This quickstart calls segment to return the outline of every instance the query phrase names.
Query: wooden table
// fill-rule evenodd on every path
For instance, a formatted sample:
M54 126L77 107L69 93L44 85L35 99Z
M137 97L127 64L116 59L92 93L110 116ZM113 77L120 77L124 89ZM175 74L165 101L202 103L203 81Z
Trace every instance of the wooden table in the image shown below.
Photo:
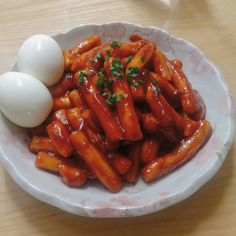
M5 68L10 65L21 44L28 36L38 33L52 34L63 31L82 23L103 23L108 21L123 20L141 24L158 26L166 29L176 35L184 38L199 46L222 70L225 78L231 88L233 94L236 95L236 80L235 75L236 59L236 2L232 0L195 0L122 0L118 1L80 0L20 0L16 1L10 0L0 0L0 73L4 72ZM183 202L157 213L143 217L124 219L92 219L74 216L36 200L17 186L2 167L0 167L0 235L71 235L114 235L155 235L182 236L186 235L201 236L236 235L236 162L233 158L236 154L236 141L232 149L221 169L211 181L193 196Z

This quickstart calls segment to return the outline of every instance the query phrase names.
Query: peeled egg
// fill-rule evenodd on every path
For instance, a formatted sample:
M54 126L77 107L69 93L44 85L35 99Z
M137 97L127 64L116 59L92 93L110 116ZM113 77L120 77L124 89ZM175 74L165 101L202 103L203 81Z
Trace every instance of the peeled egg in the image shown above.
M0 76L0 108L7 118L17 125L24 127L34 127L39 125L46 119L50 112L52 108L52 98L46 86L41 82L37 79L29 75L19 72L8 72Z
M58 82L61 78L63 74L64 70L64 61L63 52L61 48L55 40L50 37L46 35L39 34L32 36L25 41L22 45L19 51L17 59L17 67L19 71L26 73L38 79L48 86L52 85Z

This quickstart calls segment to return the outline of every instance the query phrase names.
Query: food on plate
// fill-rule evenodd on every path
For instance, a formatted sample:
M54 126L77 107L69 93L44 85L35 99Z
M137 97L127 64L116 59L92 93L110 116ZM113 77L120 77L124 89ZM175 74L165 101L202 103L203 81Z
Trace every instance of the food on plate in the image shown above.
M145 182L151 182L169 173L194 156L210 137L212 129L210 123L204 119L206 107L199 93L193 88L182 69L182 62L177 59L171 60L167 58L165 54L160 51L157 45L138 35L130 35L130 42L123 42L115 41L102 43L99 35L94 35L82 42L72 49L64 50L64 74L59 82L48 88L53 98L53 105L51 113L41 125L30 130L32 139L29 147L30 151L37 154L35 165L39 168L61 175L63 182L71 187L78 187L89 181L99 180L110 192L116 192L120 190L124 182L135 183L141 174ZM55 56L55 61L59 60Z
M47 88L42 82L31 76L20 72L8 72L0 76L0 109L6 116L10 120L14 123L20 126L25 127L35 127L41 124L47 117L51 111L53 106L52 97Z
M63 74L64 70L64 59L62 50L56 41L52 38L46 35L38 34L40 35L35 35L27 39L22 45L19 51L17 58L17 65L18 71L23 72L32 76L40 80L47 85L52 85L58 82L61 78Z
M175 148L171 151L165 154L160 158L156 158L149 162L142 170L142 175L144 179L146 182L150 182L168 173L180 165L185 162L195 154L205 143L208 139L211 133L211 126L209 122L204 120L199 122L201 123L200 124L198 128L193 135L184 140Z

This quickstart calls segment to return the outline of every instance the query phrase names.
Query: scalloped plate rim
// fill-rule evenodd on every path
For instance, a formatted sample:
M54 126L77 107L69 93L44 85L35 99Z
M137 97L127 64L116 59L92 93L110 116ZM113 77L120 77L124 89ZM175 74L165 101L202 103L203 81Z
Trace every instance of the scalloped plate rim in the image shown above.
M175 204L189 197L210 180L220 168L228 153L232 145L234 136L235 126L234 118L235 114L233 107L234 107L234 100L228 101L229 104L231 102L230 107L231 111L230 122L230 128L229 133L227 139L228 147L223 146L221 152L223 160L222 163L218 160L210 165L206 171L197 179L192 182L184 189L172 195L165 199L170 200L167 205L163 206L158 204L161 200L155 202L148 206L149 211L144 209L147 209L147 205L136 207L110 208L113 210L124 212L131 208L134 213L131 217L144 215L153 213L170 206ZM5 168L9 174L18 185L28 193L41 201L54 206L63 210L70 213L82 216L92 217L99 218L110 218L129 217L129 215L121 214L115 214L111 216L98 216L90 215L89 211L93 210L93 208L72 204L68 201L51 193L43 191L38 188L25 179L15 167L14 165L3 152L0 144L0 156L1 154L0 162ZM179 40L189 45L193 48L197 49L203 56L207 63L216 71L218 79L219 79L224 89L228 91L229 95L231 94L228 86L226 82L223 78L222 74L218 67L211 61L208 58L198 47L186 40L182 38L174 36L167 31L163 29L153 26L143 26L141 25L123 21L114 21L101 24L83 24L73 27L65 32L51 35L56 38L59 35L64 35L72 31L77 30L82 27L95 26L101 26L119 23L140 28L151 28L155 30L158 30L168 35L175 40ZM16 62L16 61L6 70L8 71L12 69ZM96 206L96 210L100 210L107 209L102 207L98 208ZM150 209L150 206L154 206Z

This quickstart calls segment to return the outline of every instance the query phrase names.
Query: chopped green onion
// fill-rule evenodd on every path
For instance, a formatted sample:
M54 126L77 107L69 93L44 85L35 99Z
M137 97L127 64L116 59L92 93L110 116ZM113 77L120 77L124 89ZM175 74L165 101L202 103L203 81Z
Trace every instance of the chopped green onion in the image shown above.
M122 66L121 61L119 57L118 59L114 59L112 62L112 67L114 67L114 69L119 70L119 69L123 69L123 64Z
M159 83L158 82L157 80L153 79L152 78L152 83L155 84Z
M116 102L118 102L125 98L126 97L122 94L118 94L116 97Z
M113 106L116 101L116 94L113 94L109 96L106 101L109 106Z
M143 55L141 58L141 62L144 63L145 61L145 57Z
M113 106L115 104L109 99L106 100L106 101L109 106Z
M111 50L109 49L107 49L106 52L109 56L111 54Z
M129 77L127 77L127 81L132 84L133 83L133 79Z
M102 96L104 97L108 97L112 94L107 93L103 93Z
M127 64L132 60L133 56L129 56L125 58L125 61Z
M158 88L156 88L156 91L158 95L161 94L161 90L158 86Z
M106 77L106 73L104 68L102 68L98 74L99 77L101 78L105 78Z
M120 101L126 97L122 94L115 94L117 93L111 94L107 93L103 93L102 96L107 98L106 101L107 105L111 107L114 106L115 103Z
M132 84L134 87L138 87L138 83L134 81L134 77L135 79L139 74L140 71L138 67L130 67L128 70L128 74L127 78L128 82Z
M109 60L110 57L107 55L105 55L104 58L104 60Z
M124 67L123 66L121 63L121 61L119 57L118 59L114 59L111 63L112 65L110 69L111 72L114 77L118 78L122 78L124 76L124 72L122 71Z
M118 79L123 77L124 73L122 72L113 71L112 73L117 79L118 77Z
M79 78L78 79L78 83L81 84L82 84L84 80L85 79L81 77Z
M103 87L104 83L104 81L103 80L100 80L96 81L96 86L99 87Z
M85 77L89 75L88 74L82 71L81 70L78 74L78 84L81 85L84 81Z
M96 81L96 86L102 89L104 88L108 88L110 83L111 82L101 79Z
M111 43L111 47L120 47L120 43L117 41L112 41Z
M138 67L130 67L128 70L128 76L132 78L136 78L139 74L140 71Z
M101 59L101 54L98 52L96 55L97 60L98 59Z

